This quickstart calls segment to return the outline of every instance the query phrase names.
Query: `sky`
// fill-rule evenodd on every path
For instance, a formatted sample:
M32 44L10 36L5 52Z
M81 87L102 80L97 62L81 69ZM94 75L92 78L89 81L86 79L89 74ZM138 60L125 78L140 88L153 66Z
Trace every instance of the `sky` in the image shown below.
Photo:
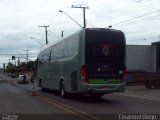
M128 44L149 45L153 42L160 41L160 0L0 0L0 67L2 67L3 63L8 63L12 55L18 57L22 57L20 61L26 61L26 54L28 49L29 60L35 60L38 53L42 47L42 45L45 45L45 28L37 26L49 25L48 29L48 38L49 44L61 38L61 31L64 30L64 37L75 32L76 31L81 29L76 23L65 14L66 13L70 16L79 24L83 27L83 13L82 9L76 8L72 8L71 5L78 6L89 7L86 10L86 22L87 28L107 28L112 25L112 29L117 29L122 31L125 33L127 45ZM64 11L65 13L58 12L60 10Z

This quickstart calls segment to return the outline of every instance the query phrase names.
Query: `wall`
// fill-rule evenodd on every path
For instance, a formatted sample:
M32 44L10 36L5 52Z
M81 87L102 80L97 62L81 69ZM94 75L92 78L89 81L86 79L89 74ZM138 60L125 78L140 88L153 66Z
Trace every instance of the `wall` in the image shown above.
M156 72L156 66L157 60L156 62L157 55L157 51L156 53L157 46L156 45L152 45L151 48L151 70L152 72Z
M127 69L128 71L133 70L140 70L150 72L152 71L151 66L151 59L152 57L151 52L152 54L151 49L151 45L127 45L126 51L127 53Z

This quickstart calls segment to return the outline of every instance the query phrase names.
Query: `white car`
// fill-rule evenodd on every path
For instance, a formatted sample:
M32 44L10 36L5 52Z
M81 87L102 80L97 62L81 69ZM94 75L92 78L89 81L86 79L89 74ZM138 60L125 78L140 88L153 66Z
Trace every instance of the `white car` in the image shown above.
M17 79L17 84L29 84L29 77L26 75L25 74L26 78L24 81L24 75L19 75L19 77Z

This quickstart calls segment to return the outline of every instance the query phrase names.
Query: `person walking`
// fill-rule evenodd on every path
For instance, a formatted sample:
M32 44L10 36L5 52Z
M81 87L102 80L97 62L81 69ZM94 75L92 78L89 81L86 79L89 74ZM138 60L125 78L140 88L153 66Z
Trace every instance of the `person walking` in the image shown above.
M23 76L23 84L26 84L26 78L27 78L25 74Z
M32 82L30 83L34 83L34 75L32 73L31 77L30 81Z

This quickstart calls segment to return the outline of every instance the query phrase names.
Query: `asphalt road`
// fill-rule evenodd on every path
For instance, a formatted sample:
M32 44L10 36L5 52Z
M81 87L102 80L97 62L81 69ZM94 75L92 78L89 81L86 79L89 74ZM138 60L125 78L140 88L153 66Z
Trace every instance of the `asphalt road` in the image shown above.
M47 92L49 91L43 92L40 91L38 92L39 96L45 96L59 102L60 103L65 104L72 107L82 111L85 111L86 113L95 114L111 114L130 113L134 114L143 113L150 113L159 114L160 112L160 102L156 101L140 99L139 98L129 97L121 95L113 94L109 94L102 97L102 99L98 100L94 100L90 99L90 97L86 95L87 96L77 95L72 96L67 99L63 99L57 94L53 91L54 92Z
M92 120L93 119L100 120L105 119L106 115L119 114L154 114L152 115L159 114L160 116L160 102L158 101L150 100L146 100L138 98L130 97L125 96L116 94L108 94L104 96L100 100L96 100L90 99L90 97L86 95L71 95L69 98L65 99L60 97L57 92L53 91L36 91L37 95L38 96L31 96L31 89L26 85L11 85L10 82L6 82L7 78L6 77L4 81L4 76L0 81L0 113L7 113L29 115L27 114L37 115L39 116L44 115L43 118L46 114L49 115L58 115L64 119L68 118L71 119L75 119L75 115L78 119ZM73 114L74 116L70 117L69 114ZM68 116L63 116L63 115L67 115Z
M0 83L0 113L17 113L24 114L22 113L29 114L54 114L52 113L59 114L63 113L65 112L55 107L50 106L52 105L47 104L43 101L39 100L39 98L31 96L31 93L28 93L20 88L13 86L8 83Z

